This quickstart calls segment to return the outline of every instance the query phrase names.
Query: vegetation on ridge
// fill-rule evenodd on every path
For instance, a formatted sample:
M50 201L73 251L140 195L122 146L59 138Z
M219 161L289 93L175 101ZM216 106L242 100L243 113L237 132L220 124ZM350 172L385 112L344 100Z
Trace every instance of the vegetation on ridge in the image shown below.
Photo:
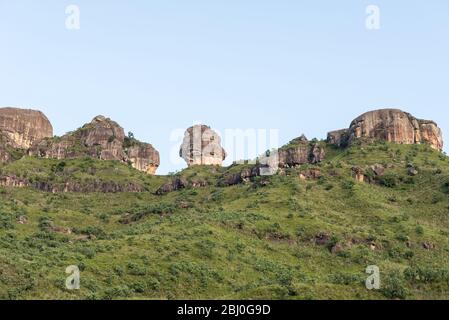
M95 178L120 184L132 182L145 187L145 192L127 193L55 193L38 191L32 188L0 187L0 299L11 299L293 299L449 299L449 170L448 157L424 145L402 145L378 143L371 145L357 145L344 150L326 144L326 160L319 164L286 169L272 177L255 177L249 182L228 187L219 187L219 179L228 172L236 173L249 165L235 165L229 168L194 166L172 176L148 176L121 163L91 159L57 160L26 158L0 167L1 173L45 182L62 183L69 179L80 182ZM159 196L154 193L164 183L177 177L190 181L205 180L207 187L189 187ZM376 183L356 183L352 173L354 165L364 169L367 176L372 175L369 167L375 164L385 166L385 172ZM81 290L72 291L65 289L65 268L75 264L81 269ZM381 289L369 291L365 288L366 268L370 265L380 266ZM300 179L300 173L311 169L319 170L321 176L306 180ZM410 165L417 171L417 175L409 175Z

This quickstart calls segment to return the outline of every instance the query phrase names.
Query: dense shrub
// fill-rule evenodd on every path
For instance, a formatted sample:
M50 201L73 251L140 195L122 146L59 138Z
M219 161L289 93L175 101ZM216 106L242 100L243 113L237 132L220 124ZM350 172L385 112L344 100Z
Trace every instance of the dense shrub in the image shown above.
M445 282L449 284L449 269L445 269L428 267L409 267L404 271L404 275L407 280L411 282L433 283L436 282Z
M393 299L404 299L408 296L408 291L406 287L402 276L398 270L386 275L381 281L381 292L386 298Z

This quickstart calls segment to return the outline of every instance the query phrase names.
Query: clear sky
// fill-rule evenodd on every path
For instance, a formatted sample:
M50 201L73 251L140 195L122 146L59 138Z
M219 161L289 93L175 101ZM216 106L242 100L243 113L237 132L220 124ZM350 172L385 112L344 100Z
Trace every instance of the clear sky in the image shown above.
M104 0L0 0L0 105L41 109L50 119L58 136L77 128L99 114L109 116L141 140L152 143L161 153L161 173L178 170L186 165L170 162L170 154L177 143L169 140L173 130L186 128L194 123L203 122L222 132L226 129L278 129L281 145L303 133L310 137L325 138L327 131L347 127L353 118L368 110L386 107L399 107L418 117L436 120L449 137L449 1L378 0L312 1L288 0L132 0L126 1ZM78 5L80 12L80 30L67 30L65 8L72 4ZM377 5L380 10L380 30L368 30L365 23L367 5Z

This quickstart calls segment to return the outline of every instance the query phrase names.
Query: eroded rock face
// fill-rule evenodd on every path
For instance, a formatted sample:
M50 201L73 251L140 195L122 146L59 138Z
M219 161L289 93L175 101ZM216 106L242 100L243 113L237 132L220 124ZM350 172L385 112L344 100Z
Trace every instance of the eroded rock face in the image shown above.
M327 138L327 142L331 144L335 145L339 147L346 147L348 140L349 130L347 129L342 129L340 130L332 131L328 133Z
M349 145L360 139L369 140L382 140L394 143L407 144L419 144L424 143L428 144L433 148L441 151L443 148L443 141L441 129L432 121L417 119L410 114L397 109L383 109L368 112L353 120L348 130L333 131L328 134L328 142L340 146L344 146Z
M303 135L298 138L293 140L286 146L278 150L279 167L282 168L289 167L293 167L309 163L314 164L318 163L324 160L325 156L325 150L321 147L319 143L315 141L308 141L306 137Z
M136 169L147 173L151 175L155 175L160 163L160 157L159 152L150 144L144 143L140 143L130 147L126 149L126 153L132 166Z
M185 135L183 142L180 149L180 157L184 159L189 167L195 165L219 165L221 166L227 155L225 150L221 147L221 139L218 134L209 127L205 125L196 125L187 129Z
M10 140L11 147L19 149L27 149L36 141L53 136L53 128L47 117L41 111L13 108L0 108L0 132Z
M255 165L253 166L248 168L244 168L240 171L235 173L225 173L220 179L218 183L219 186L224 187L236 185L250 182L253 178L261 176L261 170L262 166L260 165Z
M287 145L279 149L277 155L273 155L264 161L249 167L243 168L240 171L231 173L225 172L219 181L218 185L223 187L252 182L256 177L269 176L283 171L284 170L278 171L278 169L292 168L300 166L304 164L315 164L324 160L325 156L325 151L318 141L309 141L304 135L293 140ZM301 179L318 178L321 174L319 170L310 169L307 173L304 172L300 174Z
M115 160L124 161L126 156L123 150L123 144L125 137L124 130L115 122L102 116L93 118L92 122L73 132L71 132L61 137L57 137L49 139L45 139L37 143L33 144L29 151L29 155L36 155L45 158L68 159L88 156L105 160Z
M130 164L138 170L143 171L149 174L155 174L160 162L159 153L149 144L140 142L138 140L125 137L124 129L115 122L110 119L103 116L97 116L92 121L76 131L67 134L60 138L45 139L35 144L29 149L29 154L45 158L68 159L78 158L87 156L104 160L115 160Z

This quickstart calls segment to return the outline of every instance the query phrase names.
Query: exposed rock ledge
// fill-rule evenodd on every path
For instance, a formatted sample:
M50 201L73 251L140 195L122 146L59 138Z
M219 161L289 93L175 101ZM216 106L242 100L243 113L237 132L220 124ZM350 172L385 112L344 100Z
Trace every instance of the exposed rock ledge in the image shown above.
M375 140L382 140L395 143L406 144L419 144L424 143L428 144L433 148L441 151L443 148L443 141L442 132L435 122L427 120L417 119L410 114L397 109L383 109L368 112L353 120L349 128L330 132L328 134L328 142L343 147L353 144L356 141L361 139L370 141Z
M0 133L8 138L8 142L12 148L23 149L27 149L36 141L53 136L53 129L51 123L43 113L39 111L14 108L0 108Z
M123 128L110 119L103 116L97 116L92 121L76 131L67 134L60 138L48 138L33 144L29 151L29 154L44 158L67 159L79 158L87 156L104 160L117 160L122 162L131 164L135 169L154 175L160 163L159 152L152 145L138 141L132 137L126 137Z
M110 193L120 193L122 192L137 193L146 191L143 186L133 183L119 184L119 183L103 181L96 181L80 183L81 182L68 181L64 183L38 182L31 182L24 178L18 177L14 175L8 175L0 177L0 186L5 187L11 187L18 188L31 187L44 192L61 193L69 192L80 193L89 193L93 192Z

